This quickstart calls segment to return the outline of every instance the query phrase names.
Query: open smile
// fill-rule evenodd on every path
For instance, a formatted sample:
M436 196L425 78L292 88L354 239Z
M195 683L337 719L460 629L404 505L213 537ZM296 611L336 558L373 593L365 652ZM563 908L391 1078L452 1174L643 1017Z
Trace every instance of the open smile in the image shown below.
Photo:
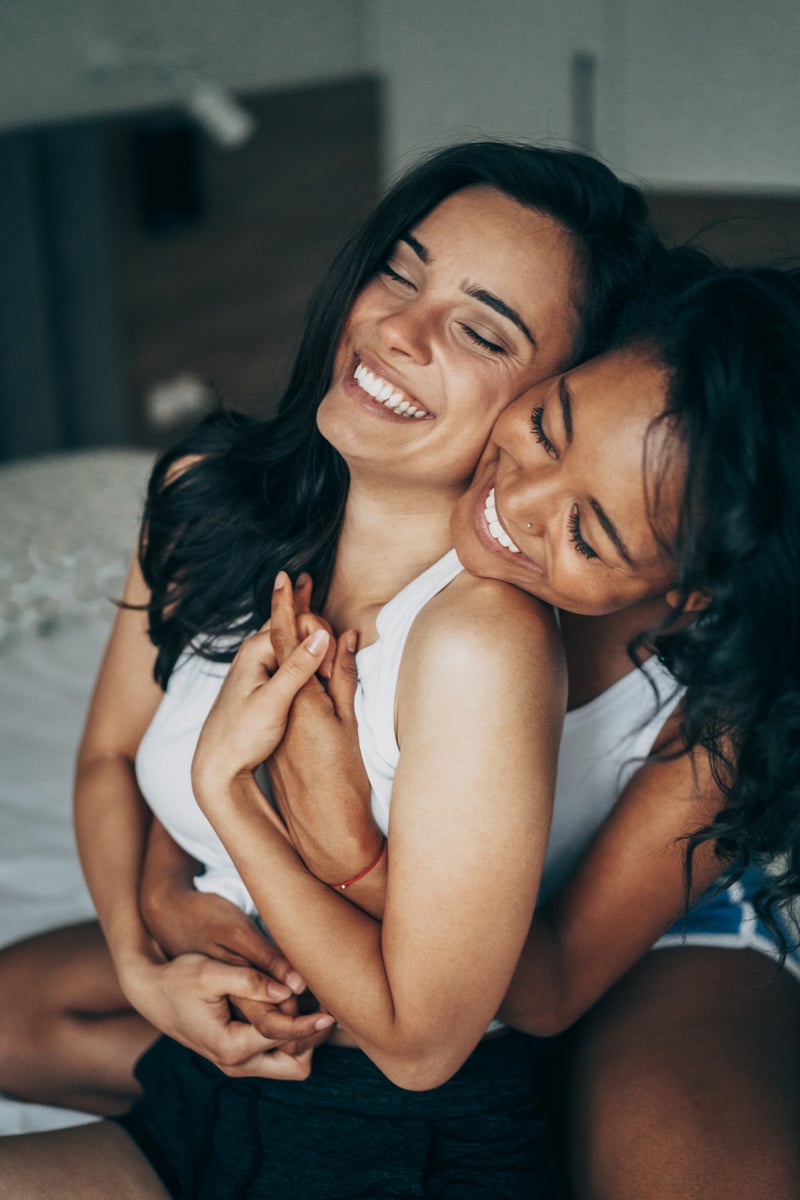
M520 550L503 527L499 519L495 504L495 489L493 485L486 498L483 512L485 523L491 538L512 554L519 554Z
M422 419L432 415L416 401L412 401L399 389L390 382L371 370L363 362L358 361L353 372L353 379L362 391L395 415L410 419Z

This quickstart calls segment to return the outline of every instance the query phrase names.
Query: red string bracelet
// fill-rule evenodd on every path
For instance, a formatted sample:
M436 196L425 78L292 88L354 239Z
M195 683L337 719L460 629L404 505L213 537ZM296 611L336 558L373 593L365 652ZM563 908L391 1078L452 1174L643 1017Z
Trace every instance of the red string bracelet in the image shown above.
M378 865L386 850L387 842L385 838L377 855L368 865L352 878L344 882L332 885L337 890L343 891L361 880Z

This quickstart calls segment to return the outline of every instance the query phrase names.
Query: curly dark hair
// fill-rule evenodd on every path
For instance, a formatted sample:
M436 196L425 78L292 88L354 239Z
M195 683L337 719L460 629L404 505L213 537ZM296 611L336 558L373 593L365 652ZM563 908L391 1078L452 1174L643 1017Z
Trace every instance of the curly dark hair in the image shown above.
M618 337L620 344L640 343L669 369L668 406L655 424L675 431L685 446L687 464L677 535L672 547L681 604L666 624L637 640L634 650L650 641L685 690L681 734L686 747L704 747L726 802L711 822L687 839L689 880L692 854L701 843L711 839L731 881L753 862L773 865L755 905L785 949L785 940L775 920L776 911L800 891L800 429L800 273L796 269L712 267L696 256L691 268L695 281L667 287L662 298L641 308ZM704 594L708 605L684 627L678 617L691 595Z
M491 185L524 205L553 216L571 233L584 282L575 300L581 320L574 361L590 356L604 346L625 302L662 246L647 220L647 206L639 189L622 182L599 161L574 151L487 140L452 146L425 160L400 179L338 254L311 304L295 366L275 419L258 421L228 412L218 413L160 458L151 477L140 544L140 562L151 593L150 632L157 649L156 678L164 688L179 655L190 642L209 658L232 658L231 646L267 618L271 582L281 567L293 575L305 570L316 580L315 604L321 604L330 578L350 477L342 458L316 431L316 412L329 384L335 351L347 316L359 291L382 267L398 239L450 194L473 184ZM176 472L175 463L195 463Z

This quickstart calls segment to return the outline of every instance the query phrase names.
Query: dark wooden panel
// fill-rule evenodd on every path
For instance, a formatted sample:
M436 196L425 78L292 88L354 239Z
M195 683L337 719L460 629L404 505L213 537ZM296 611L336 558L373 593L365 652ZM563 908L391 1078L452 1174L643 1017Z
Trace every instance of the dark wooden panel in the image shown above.
M178 136L173 145L195 185L182 190L173 180L173 198L186 212L161 234L148 229L141 212L141 131L170 134L169 116L114 122L109 132L116 184L115 215L123 308L133 395L141 399L154 386L186 373L200 377L237 407L267 412L280 393L293 356L309 296L346 233L374 203L379 189L380 94L377 83L369 78L245 99L259 122L255 136L237 151L223 151L200 137L190 152ZM146 426L140 403L133 422L140 441L159 440Z
M658 226L670 242L681 242L690 238L726 262L734 264L775 264L790 258L800 259L800 199L783 196L740 196L728 194L655 193L649 195L651 211Z

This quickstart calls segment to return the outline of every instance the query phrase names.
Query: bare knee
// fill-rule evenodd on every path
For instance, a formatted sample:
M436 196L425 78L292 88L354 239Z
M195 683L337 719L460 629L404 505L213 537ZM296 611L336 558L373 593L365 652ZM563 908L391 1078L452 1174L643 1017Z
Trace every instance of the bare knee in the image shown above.
M45 1133L0 1138L0 1175L9 1194L17 1200L46 1200L56 1195L61 1200L107 1200L110 1195L117 1200L168 1200L168 1194L147 1161L127 1134L111 1123L100 1122L96 1125Z
M570 1097L570 1138L576 1200L662 1200L727 1197L797 1200L800 1195L800 1160L796 1132L800 1122L800 1009L797 985L784 974L765 986L765 959L746 951L679 949L652 953L595 1008L575 1032L572 1049Z

